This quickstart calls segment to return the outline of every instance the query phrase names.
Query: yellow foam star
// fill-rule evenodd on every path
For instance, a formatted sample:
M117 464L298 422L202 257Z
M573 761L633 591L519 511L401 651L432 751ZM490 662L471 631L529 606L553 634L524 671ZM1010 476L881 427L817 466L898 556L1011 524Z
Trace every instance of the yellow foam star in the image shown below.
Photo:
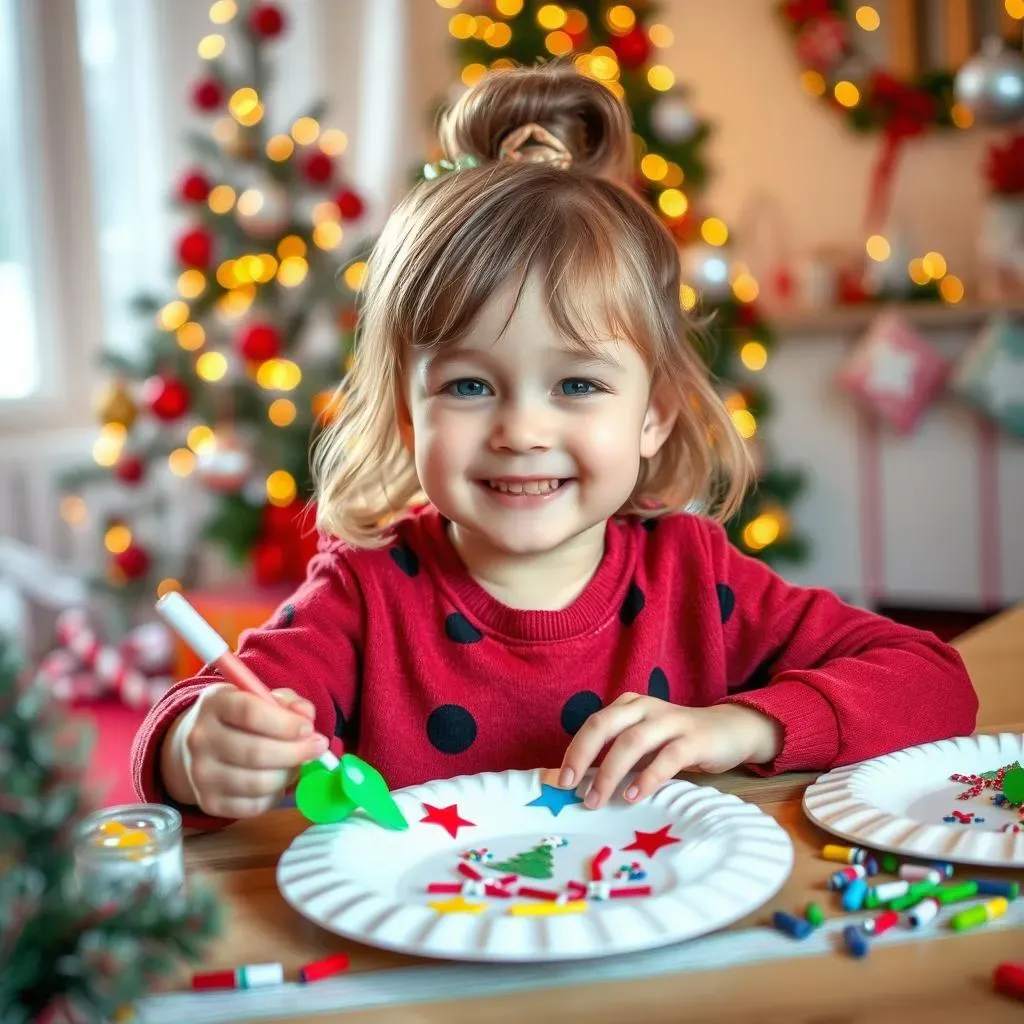
M486 903L469 903L461 893L452 898L447 900L430 902L428 906L440 914L462 913L471 914L480 914L488 907Z

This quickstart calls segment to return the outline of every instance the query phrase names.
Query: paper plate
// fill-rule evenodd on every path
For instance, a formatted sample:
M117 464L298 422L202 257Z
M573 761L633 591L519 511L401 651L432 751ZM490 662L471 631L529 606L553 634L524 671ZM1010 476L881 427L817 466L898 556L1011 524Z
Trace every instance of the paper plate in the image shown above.
M956 738L922 745L835 770L823 775L805 791L803 806L808 817L823 828L854 843L887 852L987 866L1024 866L1024 833L1004 832L1004 827L1019 820L1018 811L997 806L991 801L996 790L984 789L978 797L965 800L957 799L969 787L950 780L951 775L982 775L1024 758L1024 735L1007 733ZM954 810L974 815L970 824L944 821Z
M300 913L330 931L366 944L421 956L465 960L526 962L598 957L665 945L720 929L758 908L780 889L793 867L793 847L783 828L756 807L712 788L675 780L638 806L618 798L599 810L587 810L573 793L551 787L552 772L512 771L459 777L395 791L394 798L410 823L408 832L386 831L359 813L339 824L311 827L293 841L278 863L277 881L284 898ZM468 882L458 866L464 863L491 882L517 873L509 891L521 885L564 893L570 881L588 882L594 856L606 845L612 849L602 871L610 889L648 884L653 892L647 897L607 898L592 890L581 912L516 917L511 908L556 905L538 898L429 894L428 884ZM444 912L429 905L459 900L484 907L476 912ZM500 864L511 860L516 869L550 865L551 877L531 877ZM621 867L630 867L644 878L612 880ZM492 860L472 860L470 852L486 849Z

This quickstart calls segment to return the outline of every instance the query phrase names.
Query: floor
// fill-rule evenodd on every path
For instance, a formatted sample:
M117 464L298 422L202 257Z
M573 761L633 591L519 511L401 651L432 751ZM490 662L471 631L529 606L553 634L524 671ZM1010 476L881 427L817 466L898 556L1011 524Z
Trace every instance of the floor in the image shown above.
M77 706L76 711L92 723L96 731L93 759L86 779L94 786L100 804L106 806L136 800L130 781L129 757L132 740L145 715L143 711L134 711L115 701L106 701L93 704ZM942 639L948 641L987 618L986 614L961 612L882 608L881 612L898 621L936 633Z

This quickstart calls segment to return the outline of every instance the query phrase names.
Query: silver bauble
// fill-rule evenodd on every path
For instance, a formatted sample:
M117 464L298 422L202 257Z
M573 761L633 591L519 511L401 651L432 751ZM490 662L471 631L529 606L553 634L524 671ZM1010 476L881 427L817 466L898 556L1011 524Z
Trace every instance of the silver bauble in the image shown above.
M716 301L724 298L731 292L730 280L731 258L727 247L700 242L684 250L683 258L682 277L684 282L696 290L704 300Z
M1014 123L1024 118L1024 56L1017 50L1005 47L1000 39L993 37L985 40L979 53L966 62L957 72L954 87L957 101L969 109L977 125L1002 125Z
M679 143L685 142L693 136L699 126L699 121L682 95L672 94L658 98L654 103L651 112L651 123L657 135L666 142Z

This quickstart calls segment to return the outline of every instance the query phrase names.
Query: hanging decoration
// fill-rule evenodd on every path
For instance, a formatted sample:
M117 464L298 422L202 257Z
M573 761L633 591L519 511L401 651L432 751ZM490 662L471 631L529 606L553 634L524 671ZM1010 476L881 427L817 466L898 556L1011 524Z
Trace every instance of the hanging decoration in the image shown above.
M1009 47L999 37L990 37L985 40L979 53L960 68L955 77L955 94L958 102L969 111L975 123L990 126L1014 124L1024 118L1024 57L1019 50Z

